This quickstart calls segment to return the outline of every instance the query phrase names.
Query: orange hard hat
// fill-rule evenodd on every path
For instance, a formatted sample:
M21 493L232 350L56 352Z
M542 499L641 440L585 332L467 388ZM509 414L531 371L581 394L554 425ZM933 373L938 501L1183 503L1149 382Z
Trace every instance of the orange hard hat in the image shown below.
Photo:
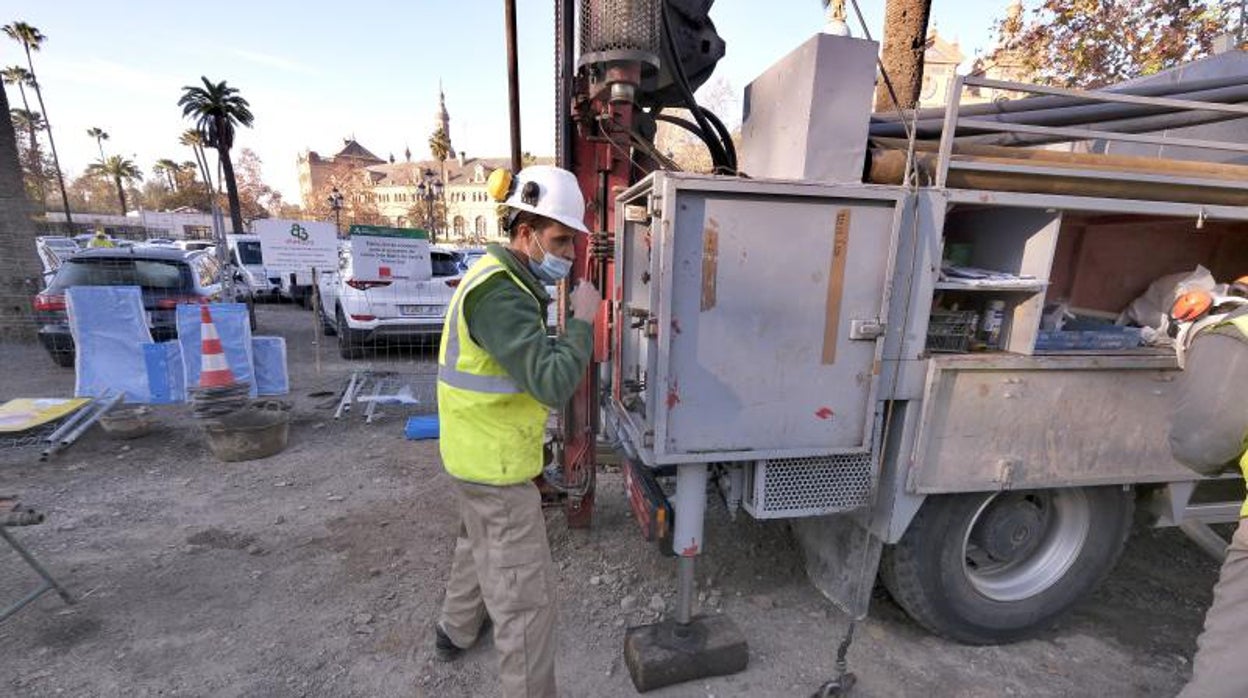
M1207 291L1197 290L1184 293L1178 297L1172 306L1170 314L1173 319L1182 322L1186 322L1195 320L1207 312L1212 305L1212 297Z

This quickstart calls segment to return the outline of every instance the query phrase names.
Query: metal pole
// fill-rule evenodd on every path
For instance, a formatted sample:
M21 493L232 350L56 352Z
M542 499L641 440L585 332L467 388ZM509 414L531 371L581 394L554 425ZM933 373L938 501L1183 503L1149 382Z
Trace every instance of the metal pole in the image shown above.
M556 77L558 82L556 92L557 166L570 170L572 166L572 123L570 111L572 86L574 31L574 0L558 0L557 26L560 73Z
M505 0L505 26L510 117L511 155L511 169L516 172L520 171L522 162L521 147L517 33L516 7L515 0Z
M694 573L696 556L701 553L708 475L706 463L678 465L675 508L674 549L679 556L678 567L678 593L675 619L678 624L687 625L691 622L695 586Z

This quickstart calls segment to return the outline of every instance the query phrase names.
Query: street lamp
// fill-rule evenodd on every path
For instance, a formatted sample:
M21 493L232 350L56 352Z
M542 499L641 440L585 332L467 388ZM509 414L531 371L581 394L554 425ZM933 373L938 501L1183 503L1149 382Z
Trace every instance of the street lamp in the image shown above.
M334 187L328 197L328 201L335 215L336 231L338 236L341 237L341 213L343 201L343 196L337 187Z
M441 199L443 192L443 183L435 177L433 171L427 168L423 172L423 180L417 185L418 197L425 203L426 221L426 226L429 232L431 244L437 242L436 218L434 208L437 202Z

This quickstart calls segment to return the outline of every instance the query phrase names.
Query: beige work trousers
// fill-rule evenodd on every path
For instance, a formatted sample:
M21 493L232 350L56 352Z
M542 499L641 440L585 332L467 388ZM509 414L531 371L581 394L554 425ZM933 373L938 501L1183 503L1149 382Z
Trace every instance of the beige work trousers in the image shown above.
M556 696L555 663L555 625L556 617L554 575L539 491L532 482L506 486L490 486L454 480L461 521L440 621L443 630L457 647L471 647L488 612L494 625L493 638L500 657L500 675L504 698L544 698Z
M1180 698L1242 698L1248 695L1248 519L1242 519L1234 534L1214 592L1214 599L1207 613L1203 631L1197 640L1198 648L1193 661L1193 677L1180 694Z

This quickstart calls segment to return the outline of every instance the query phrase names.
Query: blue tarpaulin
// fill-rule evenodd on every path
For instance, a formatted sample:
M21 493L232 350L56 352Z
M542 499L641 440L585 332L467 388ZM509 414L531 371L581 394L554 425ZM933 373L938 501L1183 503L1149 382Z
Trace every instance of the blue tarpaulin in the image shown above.
M215 303L208 306L229 366L236 380L250 384L250 397L257 397L258 393L254 372L252 341L247 305L240 303ZM178 336L188 390L198 386L202 363L201 326L201 306L192 304L178 305L176 317Z
M284 338L280 337L261 336L253 338L252 342L257 391L260 396L273 396L289 394L289 382L286 359L286 347Z
M152 342L140 289L134 286L80 286L68 288L66 294L70 329L75 345L75 366L76 372L75 397L99 397L108 392L124 394L125 401L131 403L147 403L152 398L143 346Z
M152 403L164 404L185 402L187 398L184 369L182 363L180 346L175 340L166 342L142 344L142 348L146 365Z

